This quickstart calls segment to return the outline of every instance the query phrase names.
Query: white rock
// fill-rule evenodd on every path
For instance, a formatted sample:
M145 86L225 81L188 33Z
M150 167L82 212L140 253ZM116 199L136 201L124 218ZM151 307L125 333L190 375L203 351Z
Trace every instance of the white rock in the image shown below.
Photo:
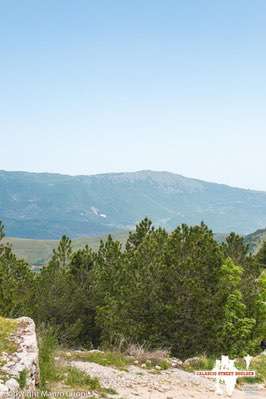
M18 378L23 369L27 371L26 388L34 390L39 381L38 351L37 337L35 331L35 325L32 319L25 317L17 319L18 323L18 327L17 332L13 334L12 340L17 344L17 351L12 354L2 354L2 358L4 364L0 369L0 370L8 375L10 379L4 384L0 384L0 399L1 397L1 392L13 392L19 390L19 385L15 378Z
M5 384L9 390L9 391L16 392L19 388L19 383L13 378L12 378L7 381L6 382Z
M174 368L182 367L183 365L183 361L179 359L175 358L174 358L172 359L171 360L171 366Z
M3 384L0 384L0 395L6 393L8 393L8 389L9 390L7 386Z
M90 350L89 353L97 353L104 354L104 352L100 350L94 349L92 350Z

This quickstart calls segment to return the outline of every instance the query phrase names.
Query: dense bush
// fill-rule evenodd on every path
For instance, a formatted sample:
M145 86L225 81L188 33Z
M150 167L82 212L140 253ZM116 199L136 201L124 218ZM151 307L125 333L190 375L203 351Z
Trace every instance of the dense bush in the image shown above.
M206 225L190 227L186 225L179 226L171 234L160 228L155 229L149 219L144 219L129 236L125 247L110 237L101 244L97 251L93 251L87 247L76 252L72 251L71 241L64 236L48 265L39 273L32 273L25 263L16 259L9 248L0 245L0 314L14 316L25 314L33 317L38 325L50 325L56 331L60 342L76 346L96 346L100 344L112 345L121 340L148 345L152 348L167 348L177 356L184 357L202 353L213 355L227 353L233 356L259 350L259 341L266 336L266 284L263 251L257 256L251 256L242 238L235 234L230 235L222 245L218 243Z

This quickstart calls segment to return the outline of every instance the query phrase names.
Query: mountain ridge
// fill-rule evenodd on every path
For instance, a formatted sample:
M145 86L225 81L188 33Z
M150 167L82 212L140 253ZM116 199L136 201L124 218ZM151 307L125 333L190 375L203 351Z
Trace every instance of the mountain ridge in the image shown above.
M146 216L152 219L155 225L160 225L170 230L180 223L195 224L205 221L215 232L226 233L233 231L243 234L247 234L266 226L266 192L255 190L238 188L223 184L208 182L165 171L142 170L135 172L123 172L73 176L55 173L49 173L0 171L0 218L6 226L8 236L39 239L57 239L65 233L74 238L91 235L101 235L118 231L132 229L139 220Z
M211 184L228 188L246 191L260 193L265 193L266 195L266 190L261 190L249 188L245 188L224 183L220 183L208 180L205 180L198 178L189 177L175 172L171 172L166 170L162 170L142 169L134 171L118 172L106 172L102 173L82 174L71 174L55 172L40 172L12 170L13 171L2 169L0 169L0 173L12 174L31 175L43 175L56 177L78 178L99 177L103 177L112 176L117 177L131 175L157 175L162 174L174 176L183 179L205 184Z

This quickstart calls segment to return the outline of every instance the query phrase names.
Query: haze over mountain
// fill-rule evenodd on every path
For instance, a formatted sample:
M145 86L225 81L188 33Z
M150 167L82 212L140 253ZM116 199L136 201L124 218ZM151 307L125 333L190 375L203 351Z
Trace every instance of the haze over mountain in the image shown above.
M6 226L6 232L8 236L12 236L39 239L57 239L63 234L75 237L105 234L111 232L131 229L141 218L147 216L153 220L154 224L171 229L180 223L197 224L204 220L215 232L226 233L232 231L247 234L266 226L266 192L262 192L231 187L184 177L180 175L167 172L158 172L146 170L130 173L115 173L85 176L73 176L43 173L12 172L0 171L0 218Z

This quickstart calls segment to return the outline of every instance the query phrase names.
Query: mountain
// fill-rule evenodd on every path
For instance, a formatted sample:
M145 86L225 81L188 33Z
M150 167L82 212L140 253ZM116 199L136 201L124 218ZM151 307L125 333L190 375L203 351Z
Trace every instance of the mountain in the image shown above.
M209 225L215 232L226 233L233 231L244 234L266 227L266 192L262 192L236 188L189 178L167 172L142 171L131 173L120 173L85 176L71 176L56 174L0 171L0 218L6 226L7 235L26 238L43 239L58 239L63 233L73 237L101 235L111 232L131 229L140 219L146 216L150 217L156 225L160 225L170 229L181 223L195 224L203 221Z
M255 252L256 252L260 249L262 245L266 240L266 229L260 229L256 231L255 232L248 235L245 238L246 243L248 244L250 249Z

